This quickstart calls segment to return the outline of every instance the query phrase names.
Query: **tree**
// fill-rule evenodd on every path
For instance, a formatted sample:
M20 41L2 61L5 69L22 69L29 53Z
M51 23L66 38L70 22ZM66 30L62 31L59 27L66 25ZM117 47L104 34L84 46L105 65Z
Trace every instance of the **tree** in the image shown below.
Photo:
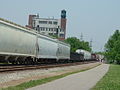
M120 61L120 31L118 30L117 29L114 33L109 39L105 46L106 50L106 54L105 52L106 58L107 58L109 62L114 62L119 63Z
M71 52L74 52L78 49L83 49L89 51L91 51L91 48L89 46L89 42L81 41L77 38L75 37L70 37L66 39L65 42L71 45Z

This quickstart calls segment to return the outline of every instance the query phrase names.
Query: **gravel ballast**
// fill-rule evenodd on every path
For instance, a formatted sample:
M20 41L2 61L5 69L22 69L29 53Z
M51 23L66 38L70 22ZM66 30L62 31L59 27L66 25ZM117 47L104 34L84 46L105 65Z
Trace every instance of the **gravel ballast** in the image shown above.
M0 88L11 86L18 85L18 84L32 80L40 79L52 76L63 74L63 73L75 71L85 69L89 67L90 68L95 66L101 63L98 62L97 63L93 63L81 65L71 66L59 67L47 69L43 69L31 70L19 71L4 73L0 73Z

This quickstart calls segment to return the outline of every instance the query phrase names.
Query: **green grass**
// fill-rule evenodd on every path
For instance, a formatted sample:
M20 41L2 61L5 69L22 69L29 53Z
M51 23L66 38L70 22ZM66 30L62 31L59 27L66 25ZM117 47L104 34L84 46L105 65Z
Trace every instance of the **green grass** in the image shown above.
M120 90L120 65L110 65L109 71L107 73L96 85L93 89L92 87L92 90Z
M2 89L0 89L0 90L24 90L28 88L30 88L35 86L43 84L57 79L59 79L69 75L84 71L91 69L91 68L88 68L83 70L78 70L79 71L69 72L69 73L66 73L61 75L53 76L53 77L48 77L48 78L40 79L40 80L32 80L28 82L22 83L23 84L17 85L17 86L11 86L7 88L2 88ZM93 66L96 67L96 66ZM100 65L100 64L99 64ZM98 65L97 66L98 66ZM92 68L93 68L93 67Z

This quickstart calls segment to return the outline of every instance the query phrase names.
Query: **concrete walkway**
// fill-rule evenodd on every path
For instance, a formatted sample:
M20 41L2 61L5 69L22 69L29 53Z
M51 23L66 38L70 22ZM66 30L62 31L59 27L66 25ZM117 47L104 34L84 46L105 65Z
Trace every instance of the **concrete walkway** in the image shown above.
M109 65L107 64L103 64L99 66L89 70L82 72L70 75L66 77L50 82L46 84L41 84L43 85L37 86L26 90L88 90L94 86L105 74L108 70L109 69Z

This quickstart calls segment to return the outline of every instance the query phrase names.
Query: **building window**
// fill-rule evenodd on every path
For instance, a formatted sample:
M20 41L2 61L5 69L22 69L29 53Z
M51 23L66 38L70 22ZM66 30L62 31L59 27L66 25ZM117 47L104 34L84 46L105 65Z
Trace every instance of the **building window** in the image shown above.
M49 30L50 32L50 27Z
M46 30L47 31L48 31L47 27Z
M58 22L53 22L53 24L57 25Z
M43 31L46 29L43 27L41 27L40 30Z
M53 35L53 33L49 33L49 35Z
M42 32L42 27L40 28L41 30Z
M44 26L43 28L43 32L45 30Z
M57 31L56 27L55 29L54 27L54 31Z
M51 31L53 31L53 28L51 28Z
M64 34L60 34L60 37L63 38L64 36Z
M48 31L48 28L46 28L46 31Z
M47 24L47 21L39 21L39 24Z
M49 21L49 24L52 24L52 21Z
M42 27L40 29L42 32Z

